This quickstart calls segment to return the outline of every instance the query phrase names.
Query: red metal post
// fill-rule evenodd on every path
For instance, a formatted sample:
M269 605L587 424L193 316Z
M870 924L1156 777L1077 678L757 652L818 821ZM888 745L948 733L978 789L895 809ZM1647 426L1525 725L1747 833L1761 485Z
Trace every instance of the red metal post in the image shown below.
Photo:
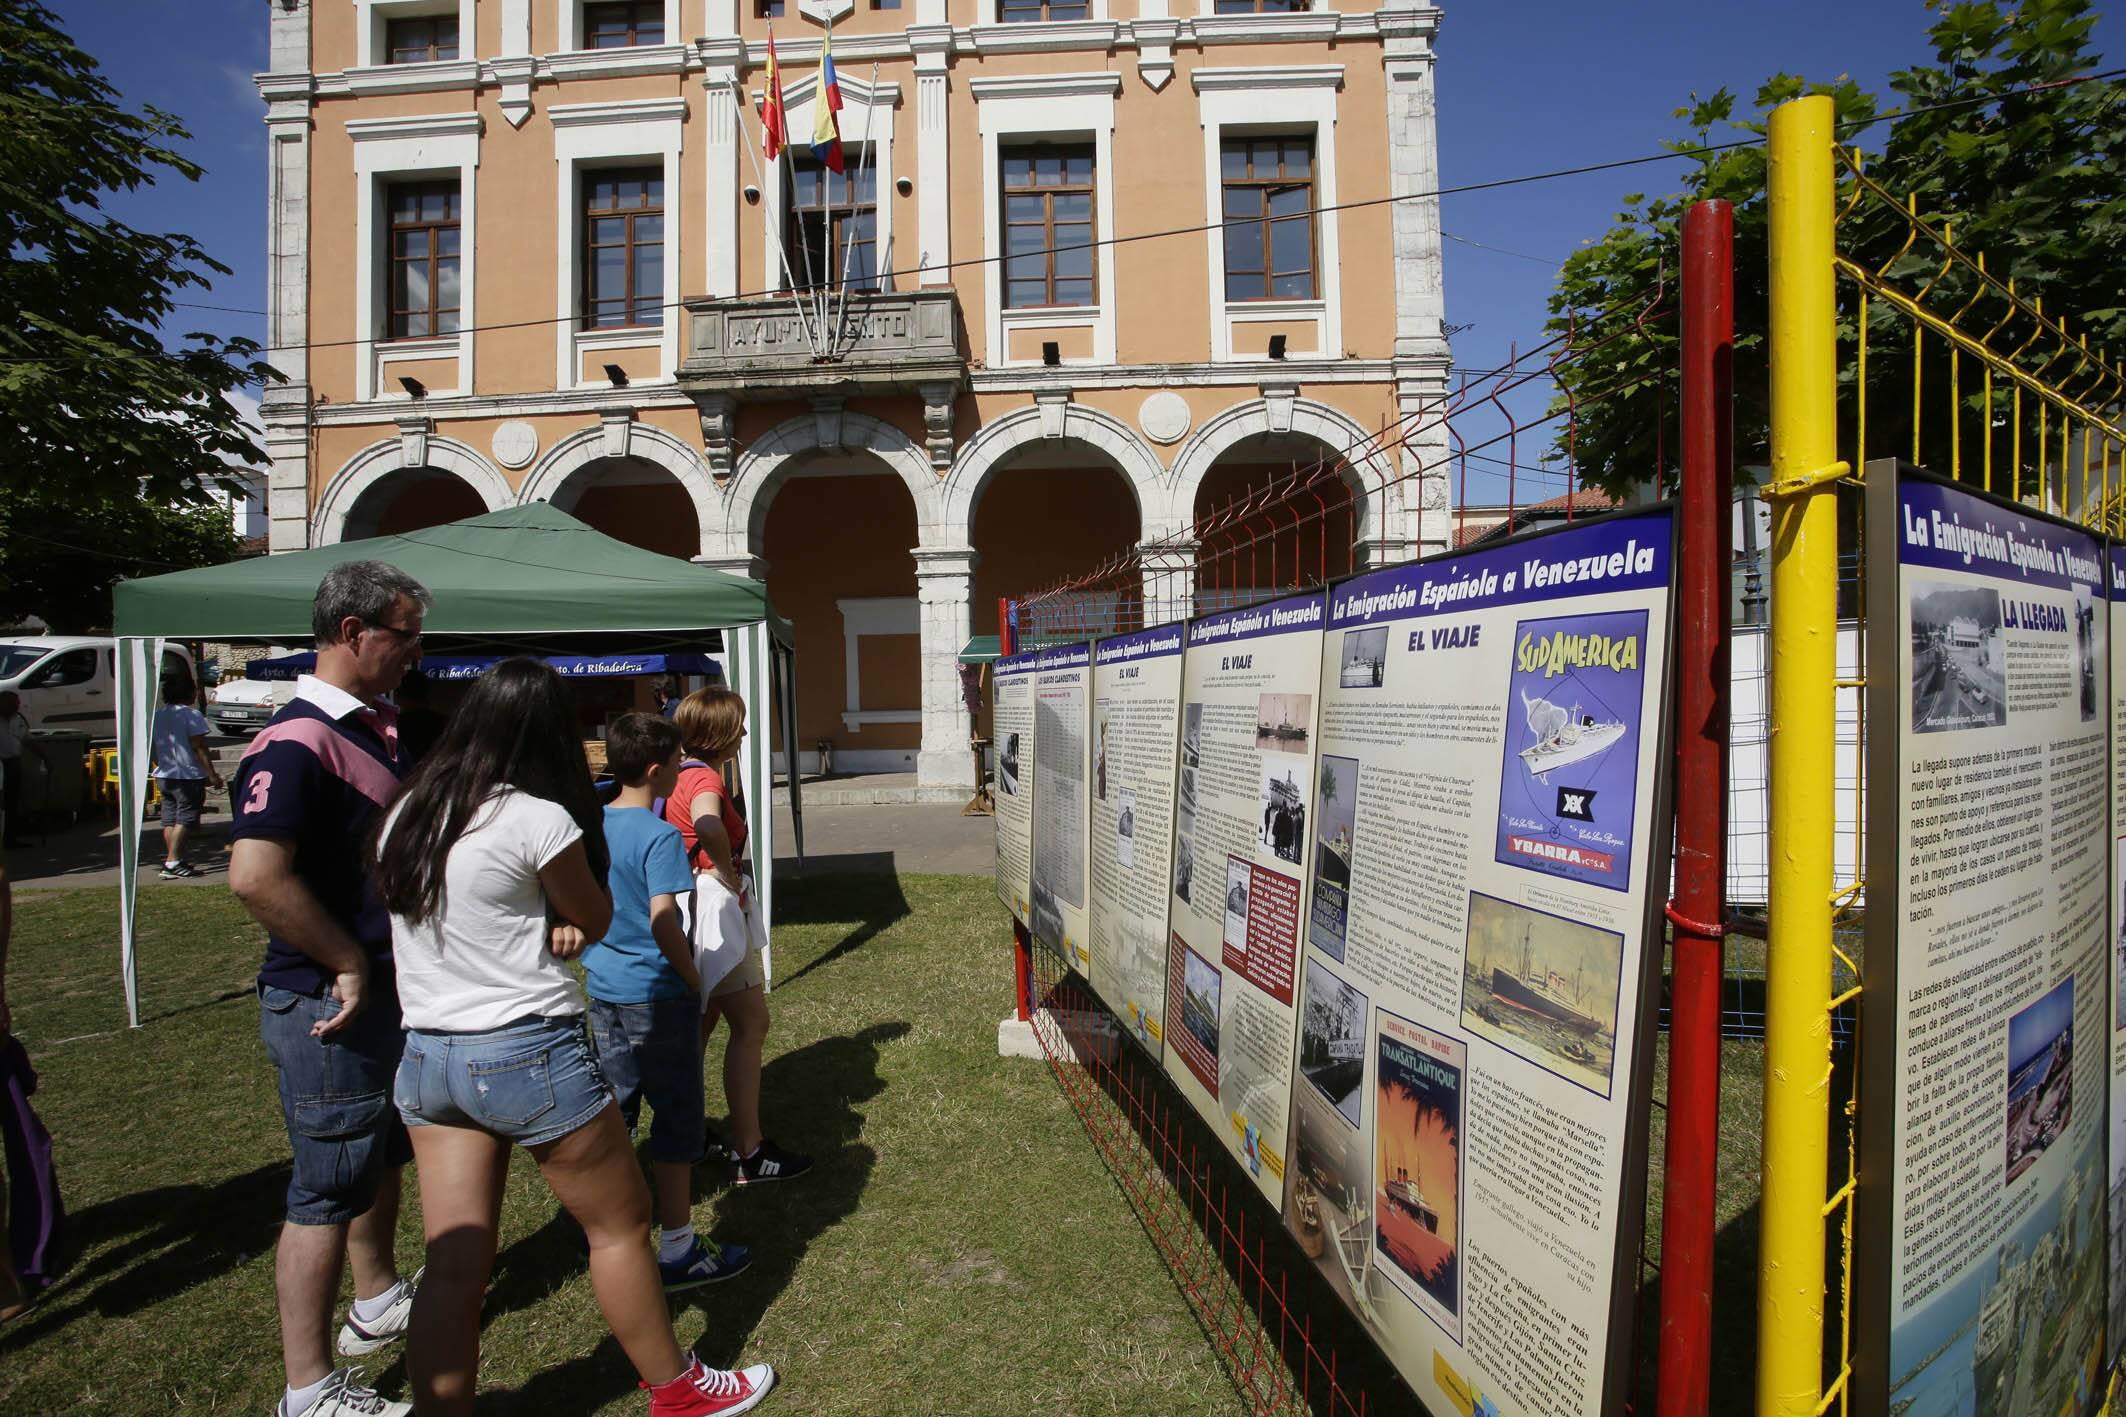
M1024 925L1014 920L1013 927L1016 1015L1020 1022L1031 1021L1033 1010L1034 981L1031 938ZM1012 603L1008 598L1000 597L997 602L997 617L1000 655L1007 656L1017 652L1017 639L1012 614Z
M1675 896L1668 909L1673 941L1668 1104L1662 1232L1658 1407L1661 1417L1695 1417L1708 1411L1717 1157L1729 709L1728 604L1731 568L1733 282L1733 215L1729 203L1709 200L1689 209L1682 225L1681 358L1681 468Z

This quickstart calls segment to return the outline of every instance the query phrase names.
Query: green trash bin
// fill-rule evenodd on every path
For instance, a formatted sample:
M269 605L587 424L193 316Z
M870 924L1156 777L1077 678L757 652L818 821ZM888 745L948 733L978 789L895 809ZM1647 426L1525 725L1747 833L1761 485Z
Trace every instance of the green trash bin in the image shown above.
M24 743L23 815L31 823L49 817L61 817L70 822L79 820L90 808L87 760L92 735L84 731L64 730L32 733Z

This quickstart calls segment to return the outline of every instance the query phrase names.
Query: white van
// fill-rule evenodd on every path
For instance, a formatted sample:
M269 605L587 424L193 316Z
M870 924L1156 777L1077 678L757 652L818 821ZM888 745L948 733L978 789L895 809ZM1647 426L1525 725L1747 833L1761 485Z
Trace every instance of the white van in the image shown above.
M85 730L93 739L116 741L115 641L109 638L39 635L0 638L0 691L15 691L31 730ZM197 681L190 653L178 645L166 645L163 658L163 675L178 671ZM159 685L150 688L159 702Z

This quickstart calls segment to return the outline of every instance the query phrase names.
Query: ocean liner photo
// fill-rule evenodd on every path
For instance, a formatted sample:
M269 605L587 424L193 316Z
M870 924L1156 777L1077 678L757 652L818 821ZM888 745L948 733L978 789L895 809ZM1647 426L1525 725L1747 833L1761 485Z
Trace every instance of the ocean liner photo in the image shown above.
M1582 712L1577 702L1568 711L1543 697L1530 697L1525 690L1521 694L1527 728L1534 741L1519 754L1531 776L1547 783L1549 772L1585 761L1618 742L1627 733L1624 723L1613 719L1604 721Z

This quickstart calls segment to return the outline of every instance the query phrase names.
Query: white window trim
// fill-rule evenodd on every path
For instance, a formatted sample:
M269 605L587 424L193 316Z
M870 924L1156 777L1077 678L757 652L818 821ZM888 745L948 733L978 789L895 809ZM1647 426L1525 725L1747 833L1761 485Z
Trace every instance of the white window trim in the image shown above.
M457 388L431 391L435 395L466 394L473 390L477 233L476 181L483 121L476 112L413 118L349 119L344 124L354 148L357 214L355 292L358 341L356 348L356 401L411 401L409 394L384 390L384 369L388 364L456 355ZM383 205L389 184L455 172L460 185L460 328L457 334L416 341L378 341L386 317L380 280L385 270Z
M607 56L648 53L655 54L668 49L684 49L684 42L680 32L680 0L663 0L665 43L659 46L643 46L630 49L589 51L585 49L583 38L584 33L583 12L590 0L562 0L560 20L560 49L565 52L587 52Z
M1047 21L1002 21L1000 0L982 0L979 22L965 32L977 54L1036 52L1068 52L1111 48L1121 32L1121 25L1110 18L1106 0L1093 0L1090 19Z
M401 71L440 70L443 64L465 64L476 60L475 0L355 0L357 15L357 68L395 68ZM391 66L386 63L387 49L384 40L384 27L389 19L449 14L454 7L459 19L459 58L455 61L441 61L435 64Z
M836 601L843 623L845 662L845 707L841 715L846 730L855 733L868 723L920 723L923 717L921 709L862 709L860 701L859 640L866 635L920 635L919 597L846 597Z
M557 166L557 266L556 319L564 337L557 339L556 389L564 390L604 386L601 380L586 380L580 375L585 351L658 347L661 359L655 379L637 382L670 382L677 372L682 312L678 307L684 212L680 162L686 99L670 98L549 106L546 111L553 128ZM583 170L654 159L661 161L664 186L664 299L666 304L659 332L583 330L576 298L582 273L581 228L581 181Z
M1089 19L1082 21L1016 21L1007 23L1011 30L1054 30L1062 26L1074 26L1107 21L1110 17L1108 0L1090 0ZM1007 22L1002 19L1002 0L980 0L977 12L977 27L1006 26Z
M1012 329L1091 325L1095 334L1092 360L1069 360L1065 363L1108 365L1116 362L1116 281L1114 251L1114 182L1112 148L1115 101L1122 87L1122 75L1112 72L974 78L968 85L977 103L982 149L984 248L983 278L987 323L987 366L1039 365L1039 358L1011 360L1007 336ZM1006 312L1003 305L1000 160L1008 140L1073 139L1090 135L1095 147L1096 263L1099 303L1079 315L1047 307Z
M883 81L874 86L838 74L843 103L840 113L840 131L845 153L852 155L869 137L876 174L876 256L884 291L895 288L891 272L898 263L893 249L895 112L900 102L900 84ZM762 208L764 266L760 290L784 291L783 247L787 213L787 164L779 160L766 166ZM791 148L809 150L818 80L817 70L783 86ZM754 98L756 112L765 95L756 91Z
M1207 261L1213 361L1256 360L1260 355L1234 355L1231 336L1231 322L1317 321L1321 336L1317 353L1288 355L1289 362L1334 361L1343 356L1339 212L1324 209L1317 217L1317 294L1314 300L1227 302L1223 261L1221 149L1226 127L1240 129L1235 135L1312 132L1316 153L1316 209L1337 205L1336 114L1343 65L1197 68L1190 77L1198 98L1204 137Z

